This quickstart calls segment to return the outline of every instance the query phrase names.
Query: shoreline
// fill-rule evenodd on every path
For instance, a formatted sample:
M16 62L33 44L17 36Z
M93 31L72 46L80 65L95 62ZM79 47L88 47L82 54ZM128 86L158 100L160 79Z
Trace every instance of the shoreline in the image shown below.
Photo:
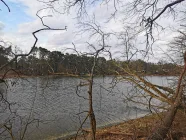
M3 74L0 74L0 79L4 78L3 77L5 78L4 79L15 78L38 78L42 77L40 78L45 77L70 77L75 78L90 77L87 75L76 75L68 74L70 75L61 74L57 74L41 75L31 75L15 74L7 74L5 77L4 76ZM180 75L166 75L154 74L150 75L152 74L146 74L148 75L143 75L141 76L145 76L155 77L153 76L161 77L159 76L163 77L167 77L178 76ZM114 76L112 77L117 76L115 77L120 76L130 76L128 75L96 75L93 77L110 77Z
M131 116L131 117L125 120L118 121L114 121L110 123L105 124L97 125L97 129L98 131L100 130L109 128L115 126L125 123L129 122L127 121L132 121L138 119L149 116L153 115L151 114L143 113L141 114L136 116L135 114L135 116ZM49 138L46 140L71 140L75 138L77 131L73 131L67 134L64 134L64 135L54 138ZM83 130L86 134L88 132L89 134L90 130L89 128L83 128ZM78 137L80 136L81 138L82 132L79 132Z
M138 118L127 120L126 121L114 124L112 124L102 127L98 127L96 133L96 140L125 140L132 139L141 140L145 140L151 133L155 127L157 125L161 122L160 121L165 114L161 112L159 114L155 113L143 116ZM173 140L174 139L178 139L182 140L186 139L186 116L183 110L179 110L173 122L169 135L172 135ZM87 129L83 130L86 134L84 136L82 135L78 135L77 140L85 140L83 139L91 140L90 134L90 130L89 129L85 130ZM53 139L49 139L52 140L74 140L75 138L75 134L68 137L59 138Z

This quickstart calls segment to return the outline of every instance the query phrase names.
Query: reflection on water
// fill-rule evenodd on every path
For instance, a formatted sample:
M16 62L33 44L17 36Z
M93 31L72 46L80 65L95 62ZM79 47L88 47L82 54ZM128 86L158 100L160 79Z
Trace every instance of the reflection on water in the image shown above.
M88 89L85 85L78 88L77 89L77 85L81 82L86 82L79 79L70 77L52 77L48 78L47 77L43 78L35 78L13 79L9 79L8 82L9 87L7 92L7 96L8 100L15 104L11 108L16 111L16 113L27 121L29 114L32 121L33 117L34 118L33 122L37 122L37 120L40 120L40 123L35 123L30 126L27 132L26 139L31 140L48 139L54 137L59 137L61 136L77 130L79 127L81 122L86 116L88 108L88 92L87 94ZM118 82L116 85L112 83L112 77L107 77L103 78L95 78L93 89L93 104L97 122L99 126L117 122L140 116L140 115L149 113L149 110L139 105L137 106L134 104L128 104L124 101L125 95L134 95L136 91L131 89L131 84L124 82ZM166 77L148 77L149 80L157 84L164 85L168 85ZM15 126L18 129L14 132L22 131L20 129L20 120L17 120ZM7 119L7 115L1 114L1 122L4 122L3 117ZM88 127L89 122L87 121L83 127Z

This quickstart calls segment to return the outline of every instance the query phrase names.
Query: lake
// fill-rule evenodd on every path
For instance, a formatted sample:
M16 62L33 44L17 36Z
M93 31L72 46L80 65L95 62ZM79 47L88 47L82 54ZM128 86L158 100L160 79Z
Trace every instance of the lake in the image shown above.
M13 131L14 135L19 135L20 132L23 132L24 124L29 122L30 124L27 129L25 139L28 140L42 140L44 139L49 140L53 138L57 138L56 139L75 132L79 127L81 123L86 116L88 108L88 92L87 94L88 88L87 86L82 86L77 88L77 85L81 83L86 83L86 81L82 79L75 78L69 77L38 77L34 78L8 79L7 82L8 87L7 92L5 84L0 86L6 96L7 100L12 103L11 107L12 113L9 111L0 112L0 118L1 123L11 119ZM98 127L120 122L130 119L142 116L151 113L147 107L137 104L131 103L126 102L125 98L134 96L137 92L141 92L134 87L130 84L126 82L116 81L113 77L97 77L94 79L93 92L93 105ZM150 81L156 84L167 86L171 77L157 77L145 77ZM83 127L89 128L89 118ZM147 102L147 100L142 99L138 99L142 101ZM0 136L2 140L5 137Z

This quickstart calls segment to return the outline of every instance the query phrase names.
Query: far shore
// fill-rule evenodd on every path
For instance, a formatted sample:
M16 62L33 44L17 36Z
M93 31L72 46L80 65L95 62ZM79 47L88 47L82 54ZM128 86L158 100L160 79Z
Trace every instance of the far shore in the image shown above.
M69 74L59 73L55 74L41 75L27 75L16 73L18 74L6 74L5 76L2 74L0 74L0 79L16 78L29 78L44 77L55 77L53 76L62 77L78 77L76 78L83 77L87 77L91 76L89 74L85 75L81 75ZM155 76L168 77L175 76L179 76L179 74L173 74L175 75L171 74L144 74L140 76ZM127 74L123 74L121 75L95 75L95 77L100 77L115 76L128 76Z

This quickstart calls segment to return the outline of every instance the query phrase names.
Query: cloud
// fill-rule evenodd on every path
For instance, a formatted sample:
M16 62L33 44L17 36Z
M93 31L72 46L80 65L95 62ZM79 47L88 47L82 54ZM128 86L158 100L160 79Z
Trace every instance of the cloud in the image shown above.
M46 45L42 47L51 48L51 46L55 46L56 50L58 50L58 48L62 48L59 46L68 46L73 42L78 44L82 44L88 40L88 36L76 36L76 32L77 33L79 29L77 29L77 19L73 18L76 17L76 12L74 11L67 15L68 14L53 14L53 17L47 17L43 19L45 23L46 24L52 28L63 28L67 25L67 31L48 31L42 32L38 34L39 41L37 45L39 46L44 44ZM26 7L27 7L25 10L26 14L33 17L33 20L29 22L24 22L18 25L18 27L17 31L13 32L5 33L7 34L2 37L7 40L11 41L14 45L20 46L21 49L26 50L28 51L31 47L34 41L34 39L32 35L32 32L41 28L43 28L42 24L39 18L36 17L36 12L44 7L45 7L43 3L39 3L37 0L33 0L32 3L28 0L12 0L13 2L20 3ZM103 15L97 14L99 15L96 20L98 20L103 26L105 21L101 20L101 19L105 19L102 17L108 16L106 17L110 16L110 13L104 12ZM112 22L108 23L108 27L106 30L114 29L111 27L117 28L116 24ZM39 14L46 15L51 14L50 11L46 10ZM100 10L101 12L101 7L97 6L96 10L95 8L94 10L99 12ZM105 9L104 11L107 11L106 7L105 5ZM103 6L102 9L103 10Z
M0 21L0 31L4 29L5 26L3 22Z
M50 15L54 15L51 17L46 17L42 19L46 24L52 28L63 28L67 25L67 31L44 31L37 34L38 40L37 46L41 46L46 48L50 50L65 50L65 48L73 48L72 41L76 45L77 49L82 52L91 51L87 47L86 41L93 43L96 47L100 47L95 37L90 40L88 33L77 35L82 29L77 25L78 21L75 17L77 16L77 8L73 8L69 14L62 14L54 13L49 9L44 10L38 14L43 16ZM46 5L35 0L29 1L31 0L11 0L11 1L21 5L23 5L27 8L24 8L25 15L33 18L28 21L22 21L17 27L14 31L7 32L2 35L3 39L10 41L15 45L19 46L22 50L28 52L32 46L35 40L34 39L32 32L42 28L44 28L39 18L36 16L36 12L40 9L46 7ZM94 16L96 22L105 33L114 32L118 33L119 32L124 31L124 26L129 25L123 21L123 13L122 9L118 9L114 19L108 20L112 15L115 9L111 3L105 4L101 4L98 2L93 6L88 8L86 12L90 15L83 18L84 21L89 20ZM112 37L107 40L107 45L111 46L110 51L112 51L115 56L121 56L124 49L124 45L117 45L121 43L117 38ZM158 35L158 31L154 31L154 36L158 38L166 40L170 40L174 36L170 32L163 34ZM139 41L144 42L145 38L145 34L141 33L138 37L136 44L139 49L145 49L146 45L139 45ZM165 27L169 26L171 22L170 18L165 20L161 19L160 23ZM162 40L156 43L155 47L163 44ZM132 19L128 18L127 22L132 22L136 19ZM0 24L0 31L5 27L3 25L1 28L1 22ZM5 26L8 23L4 23ZM129 27L133 28L132 25ZM60 10L62 11L62 7ZM60 6L63 7L63 5Z

